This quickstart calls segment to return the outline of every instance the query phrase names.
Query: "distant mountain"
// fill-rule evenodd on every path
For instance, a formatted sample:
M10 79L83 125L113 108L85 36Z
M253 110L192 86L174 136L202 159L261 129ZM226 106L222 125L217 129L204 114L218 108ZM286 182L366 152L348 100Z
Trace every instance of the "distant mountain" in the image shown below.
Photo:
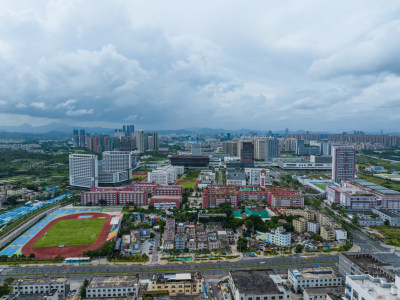
M89 127L73 126L62 123L53 123L41 126L34 126L25 123L19 126L0 126L0 137L9 136L9 133L33 134L41 136L52 136L56 137L73 135L72 134L73 129L85 129L87 133L94 134L108 134L112 135L114 132L114 128L94 127ZM153 132L157 132L161 135L175 134L180 135L189 135L204 134L206 135L231 133L232 135L253 133L260 134L266 134L270 131L268 130L247 129L245 128L233 130L225 129L221 128L194 127L188 128L172 130L149 130L143 129L146 131ZM294 131L290 131L289 134L304 134L308 132L304 130L298 130ZM285 134L285 130L271 130L272 134L279 134L281 135ZM323 134L334 133L332 132L327 132L309 131L309 133L319 133ZM384 133L388 135L398 135L399 133L394 132L392 133ZM380 134L375 132L370 134ZM354 131L349 131L347 132L351 133Z

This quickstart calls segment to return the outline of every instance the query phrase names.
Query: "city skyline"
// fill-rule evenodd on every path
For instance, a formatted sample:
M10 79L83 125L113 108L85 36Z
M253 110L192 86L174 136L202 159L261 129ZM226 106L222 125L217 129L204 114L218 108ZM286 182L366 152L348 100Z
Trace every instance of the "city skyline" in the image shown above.
M330 4L310 1L281 3L260 1L247 4L232 1L191 3L150 1L145 3L135 2L23 1L16 3L8 2L0 5L0 69L2 73L0 97L0 126L19 126L26 123L35 126L61 122L76 127L102 127L113 128L122 123L133 123L139 128L150 130L199 127L240 129L245 128L276 130L288 127L299 130L339 132L353 130L394 132L400 118L398 92L400 81L398 65L399 35L392 34L400 30L399 12L400 6L397 1L386 1L385 5L372 1L337 2Z

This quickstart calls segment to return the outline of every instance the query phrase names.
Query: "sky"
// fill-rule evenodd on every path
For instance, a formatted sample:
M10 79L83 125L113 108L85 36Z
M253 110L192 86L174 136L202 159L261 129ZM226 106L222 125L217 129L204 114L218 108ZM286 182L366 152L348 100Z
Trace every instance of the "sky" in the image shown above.
M168 1L70 0L66 1L18 0L14 1L0 0L0 125L17 126L26 123L37 127L55 122L78 126L98 126L118 128L123 124L135 124L135 128L154 130L200 127L234 129L278 130L282 129L338 132L347 130L381 131L398 131L400 121L400 1L377 1L361 0L313 1L309 0L289 1L238 1L234 0Z

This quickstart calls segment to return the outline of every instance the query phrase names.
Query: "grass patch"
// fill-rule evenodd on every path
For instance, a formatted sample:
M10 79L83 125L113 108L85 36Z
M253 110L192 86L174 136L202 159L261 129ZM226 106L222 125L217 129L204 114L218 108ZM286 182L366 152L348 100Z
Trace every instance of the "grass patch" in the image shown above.
M63 245L65 246L70 245L88 245L93 244L96 240L99 234L105 223L106 219L104 218L97 218L95 219L81 219L65 220L61 220L54 225L34 246L35 248L42 247L51 247Z
M145 179L146 177L147 179L147 174L132 174L132 180L136 180L141 181Z
M371 227L374 228L378 230L384 237L384 241L389 245L395 246L399 246L400 244L400 228L391 227L387 226L375 226Z
M185 188L192 189L194 189L196 185L196 182L181 182L177 185L181 185Z
M313 184L317 187L318 187L323 190L326 191L326 184Z

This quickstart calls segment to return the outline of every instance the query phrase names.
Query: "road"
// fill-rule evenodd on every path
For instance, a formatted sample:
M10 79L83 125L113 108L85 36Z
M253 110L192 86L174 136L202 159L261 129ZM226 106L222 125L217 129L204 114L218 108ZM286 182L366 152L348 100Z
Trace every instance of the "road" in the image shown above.
M29 266L25 267L17 266L4 266L4 268L0 273L1 276L21 275L35 275L39 276L48 275L67 275L69 276L76 275L80 276L85 274L96 273L105 275L110 274L137 273L166 272L172 272L193 271L198 270L205 274L214 275L218 274L225 275L232 269L253 268L273 268L279 273L285 272L286 268L303 267L307 267L316 266L317 263L327 266L335 266L338 261L338 255L323 255L319 256L307 257L303 256L283 257L274 257L262 259L248 259L236 262L223 262L195 264L182 263L178 264L158 265L120 265L116 264L102 265L89 265L67 266L63 265L47 266Z
M160 233L156 231L154 241L153 254L151 258L151 262L152 264L156 264L158 261L158 249L160 246Z

